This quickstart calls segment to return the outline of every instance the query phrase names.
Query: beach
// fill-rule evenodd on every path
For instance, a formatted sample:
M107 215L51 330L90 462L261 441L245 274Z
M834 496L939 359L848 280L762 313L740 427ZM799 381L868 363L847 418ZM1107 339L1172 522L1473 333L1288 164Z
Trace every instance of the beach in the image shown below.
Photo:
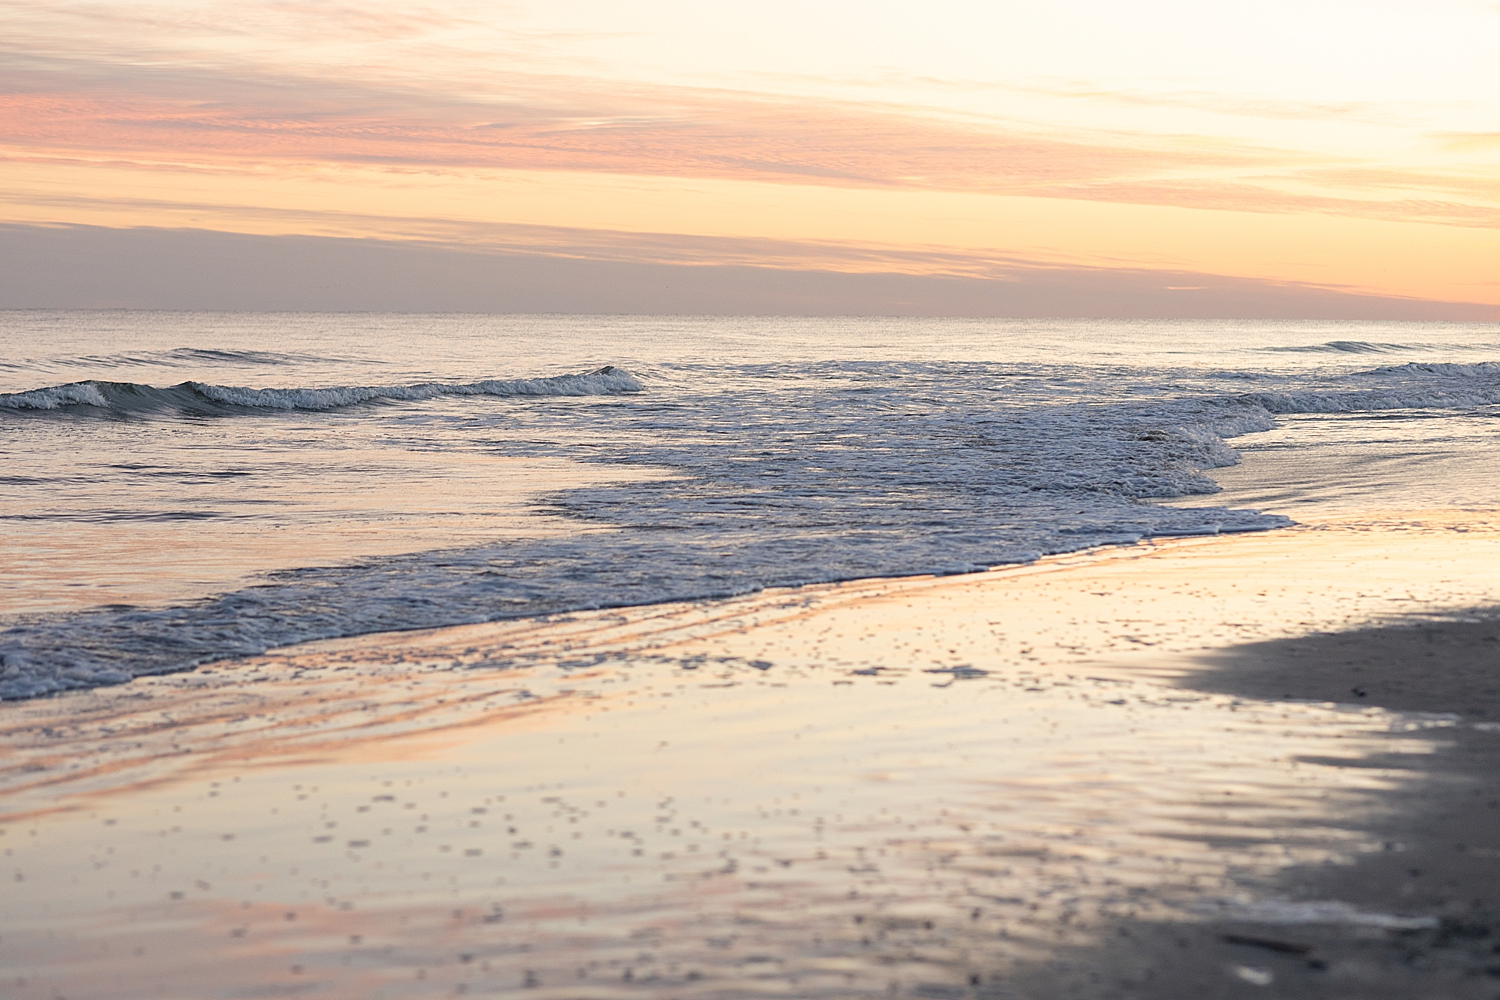
M1500 145L1493 68L1500 4L786 4L1 2L0 232L0 1000L1241 1000L1500 1000Z
M0 440L10 456L0 634L0 984L18 998L390 997L737 998L1494 997L1497 981L1496 652L1500 647L1500 452L1491 428L1500 390L1492 324L1119 322L58 312L0 314L11 344L0 380Z
M1493 512L1430 509L1253 534L1108 548L981 574L861 581L693 602L330 641L7 707L1 829L13 881L4 903L4 963L16 996L460 995L611 996L1493 996L1500 854L1493 762L1500 749L1500 696L1495 679L1500 536Z

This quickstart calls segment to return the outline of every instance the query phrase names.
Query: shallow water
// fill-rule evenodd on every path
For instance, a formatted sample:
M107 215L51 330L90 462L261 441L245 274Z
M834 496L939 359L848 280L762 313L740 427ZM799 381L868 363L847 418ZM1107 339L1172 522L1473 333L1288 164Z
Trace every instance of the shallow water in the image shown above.
M1420 607L1465 606L1498 588L1493 524L1459 520L1394 534L1307 529L1258 538L1190 541L996 574L779 592L739 599L326 643L212 669L12 706L0 840L11 888L0 901L0 968L19 997L329 995L1050 997L1021 989L1030 973L1104 933L1230 919L1263 927L1428 928L1444 913L1283 897L1268 888L1293 864L1346 863L1383 847L1369 825L1390 791L1414 785L1459 720L1342 705L1274 703L1183 689L1178 656L1235 636L1258 639ZM1416 571L1437 558L1452 576Z
M1279 527L1293 502L1377 478L1381 498L1406 494L1440 507L1488 493L1500 464L1491 425L1500 397L1500 326L1443 324L1154 323L19 312L0 315L0 444L6 456L5 561L0 577L0 699L102 684L310 639L750 592L766 586L928 572L960 572L1141 538ZM1291 493L1261 490L1256 504L1160 504L1214 493L1209 471L1235 462L1232 444L1270 434L1288 466ZM1343 456L1359 476L1328 475L1327 455Z

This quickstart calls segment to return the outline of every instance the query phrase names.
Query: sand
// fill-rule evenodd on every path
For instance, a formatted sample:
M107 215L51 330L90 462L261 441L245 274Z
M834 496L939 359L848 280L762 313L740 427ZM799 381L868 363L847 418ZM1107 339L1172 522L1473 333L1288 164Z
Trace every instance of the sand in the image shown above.
M1500 683L1500 519L1494 512L1438 510L1364 515L1261 534L1141 544L971 576L873 581L763 593L749 597L319 643L112 688L5 706L0 718L0 981L14 997L423 996L519 994L531 997L855 997L1500 996Z

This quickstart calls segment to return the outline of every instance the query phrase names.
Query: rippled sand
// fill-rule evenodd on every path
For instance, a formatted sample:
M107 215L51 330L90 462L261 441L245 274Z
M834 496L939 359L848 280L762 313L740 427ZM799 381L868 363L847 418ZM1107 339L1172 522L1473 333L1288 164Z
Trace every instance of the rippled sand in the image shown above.
M1500 605L1500 520L1486 513L1439 511L1102 551L984 575L876 581L766 593L752 597L319 643L124 686L5 706L0 728L0 982L13 997L436 996L519 993L534 997L1493 996L1500 988L1500 822L1486 823L1500 738L1498 626L1474 610ZM1412 685L1413 661L1436 648L1443 678Z

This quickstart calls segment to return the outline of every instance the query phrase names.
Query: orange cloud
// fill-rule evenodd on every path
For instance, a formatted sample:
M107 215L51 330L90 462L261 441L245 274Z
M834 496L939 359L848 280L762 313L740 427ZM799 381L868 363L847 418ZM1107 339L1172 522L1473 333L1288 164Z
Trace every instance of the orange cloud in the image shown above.
M92 86L57 67L0 97L0 113L8 124L0 148L12 156L100 159L244 169L312 164L385 164L394 168L583 171L672 177L754 180L806 185L913 188L1283 213L1320 212L1364 217L1493 227L1500 209L1500 187L1491 171L1464 168L1398 167L1209 138L1033 128L906 108L642 85L603 88L598 81L521 73L505 76L506 99L460 99L407 88L192 72L116 70ZM1467 149L1484 143L1481 137L1465 139Z
M1500 152L1500 132L1487 133L1448 134L1438 137L1446 150L1461 153L1489 153Z
M9 94L0 98L7 129L1 143L13 153L98 156L184 163L352 162L435 167L590 171L687 177L748 178L846 186L887 186L1045 194L1062 186L1193 169L1263 168L1286 159L1269 152L1192 141L1150 142L1127 136L1077 136L1061 138L919 117L909 112L687 91L647 90L625 95L580 94L574 86L570 100L500 104L425 103L400 93L352 93L306 98L294 93L274 103L251 103L234 94L208 94L194 98L137 93L76 91Z
M1241 96L1187 88L1153 93L1138 85L921 82L927 93L993 90L990 114L962 102L929 107L908 99L852 100L809 78L741 75L738 86L690 87L668 74L600 68L588 30L550 30L475 6L389 8L295 2L250 6L9 3L9 36L0 40L0 155L10 182L0 196L0 221L167 227L492 243L505 225L633 233L642 253L657 233L801 246L803 266L816 246L863 247L837 267L863 268L894 253L908 267L986 271L999 259L1165 268L1449 299L1495 301L1500 261L1500 199L1493 133L1380 130L1390 102ZM1052 102L1070 114L998 114L1015 94Z

